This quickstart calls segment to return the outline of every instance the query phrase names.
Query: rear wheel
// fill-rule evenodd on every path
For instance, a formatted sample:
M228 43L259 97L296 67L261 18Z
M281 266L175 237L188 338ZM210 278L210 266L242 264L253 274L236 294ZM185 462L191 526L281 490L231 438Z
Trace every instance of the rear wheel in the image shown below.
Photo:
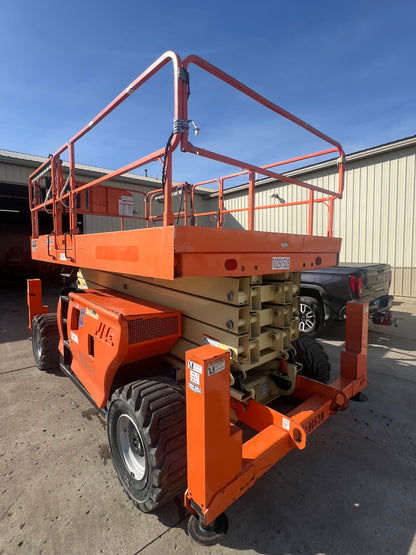
M34 318L32 324L32 347L34 359L37 367L42 371L51 370L56 370L59 366L59 353L58 349L59 339L59 334L57 322L57 315L54 313L39 315Z
M184 395L176 385L163 378L136 381L115 391L110 402L107 419L108 438L114 466L121 484L136 506L144 512L152 511L178 495L183 495L186 488L186 420Z
M225 513L221 513L210 525L206 526L202 525L201 520L193 515L190 516L188 523L188 532L189 536L201 545L206 546L212 546L219 543L227 533L229 524L228 522L228 518Z
M319 333L324 327L325 316L322 302L314 297L302 296L300 302L300 317L299 330L305 334L314 335Z
M301 334L297 340L292 343L296 351L295 360L302 364L301 375L323 383L328 383L330 378L330 373L331 369L328 357L324 349L318 341L309 335Z

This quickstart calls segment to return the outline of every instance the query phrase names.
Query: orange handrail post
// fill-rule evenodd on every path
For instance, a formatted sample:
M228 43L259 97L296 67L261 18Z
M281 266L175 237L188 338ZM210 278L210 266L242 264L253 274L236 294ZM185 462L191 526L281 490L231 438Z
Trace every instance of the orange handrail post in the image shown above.
M329 200L329 204L328 211L329 209L328 220L328 237L332 237L333 231L333 217L334 203L334 199L332 198L330 199Z
M217 224L219 228L223 228L224 214L224 177L219 180L219 214L218 222Z
M70 212L70 234L78 234L77 223L77 218L76 216L75 201L76 177L75 172L75 158L74 143L72 140L69 144L69 154L70 188L69 202Z
M314 213L313 209L314 201L314 193L311 189L309 192L309 201L308 222L308 235L312 235L313 233L313 219Z
M173 225L172 202L172 155L169 147L166 155L165 168L165 173L164 177L165 181L164 186L164 202L163 225L168 226Z
M248 230L253 232L254 228L254 220L255 198L255 172L250 170L249 177L249 188L248 205L249 203L248 210Z

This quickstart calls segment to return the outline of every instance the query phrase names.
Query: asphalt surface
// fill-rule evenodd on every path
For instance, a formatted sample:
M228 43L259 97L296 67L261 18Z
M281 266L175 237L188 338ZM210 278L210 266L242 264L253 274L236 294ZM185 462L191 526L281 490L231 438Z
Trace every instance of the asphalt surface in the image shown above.
M0 554L163 554L167 553L218 554L239 553L282 554L373 554L416 555L416 431L415 427L416 359L416 300L396 299L395 312L400 324L395 329L370 326L368 366L369 384L365 391L369 399L366 403L350 403L348 410L333 417L309 436L306 450L289 453L228 510L230 529L221 544L213 547L200 547L187 534L187 516L180 504L173 502L155 514L144 514L133 507L118 482L108 448L104 421L70 380L58 372L42 373L34 366L30 342L27 337L27 317L25 283L3 284L0 293L0 407L1 435L0 464ZM338 368L343 339L343 323L328 327L322 338L334 368ZM57 287L49 286L44 298L53 310L57 297Z

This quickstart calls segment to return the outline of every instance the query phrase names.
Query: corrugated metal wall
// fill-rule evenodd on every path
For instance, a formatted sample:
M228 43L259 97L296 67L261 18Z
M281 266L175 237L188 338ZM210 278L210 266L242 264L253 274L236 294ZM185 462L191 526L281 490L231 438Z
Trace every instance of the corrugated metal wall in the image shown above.
M346 164L344 199L334 201L334 216L333 235L343 239L340 260L347 262L387 262L393 267L392 294L406 296L416 296L416 145L407 148L389 151L369 157L357 157ZM308 206L304 205L256 211L255 226L257 230L307 234ZM299 187L272 183L258 186L255 201L257 206L304 200L308 199L308 191ZM309 183L332 190L337 190L337 167L328 168L303 174L298 178ZM326 236L328 224L328 208L323 203L315 205L313 234ZM247 189L225 193L225 207L230 210L247 207ZM224 227L247 228L247 212L237 212L226 216ZM211 199L209 209L215 209L218 199ZM323 198L319 193L315 198Z
M147 193L149 188L128 184L121 183L114 181L110 181L105 184L112 187L113 187L127 190L133 194L133 211L137 218L124 218L124 230L135 229L145 227L144 221L139 219L144 217L144 198L142 194L134 192L132 191L141 191ZM90 234L103 232L118 231L121 229L121 219L117 217L112 217L86 214L84 217L84 233Z
M146 221L138 219L145 217L145 209L144 196L139 191L149 193L149 187L145 187L138 185L125 184L114 181L109 181L108 186L114 187L127 190L133 194L133 211L136 218L124 218L124 230L146 228ZM117 217L113 217L93 215L84 215L84 233L97 233L111 231L119 231L121 228L121 220ZM184 209L184 199L182 195L182 189L178 189L173 195L172 202L172 208L173 212ZM202 199L203 193L195 194L195 211L201 213L206 211L206 204ZM156 197L152 204L152 214L155 216L163 214L163 202L158 202ZM198 226L209 226L209 217L198 218ZM188 214L190 214L190 196L188 193ZM177 223L182 226L184 224L182 217ZM156 222L157 227L163 224L160 222Z
M21 165L6 163L0 163L0 171L1 181L5 183L16 184L27 184L29 176L34 170L34 168Z

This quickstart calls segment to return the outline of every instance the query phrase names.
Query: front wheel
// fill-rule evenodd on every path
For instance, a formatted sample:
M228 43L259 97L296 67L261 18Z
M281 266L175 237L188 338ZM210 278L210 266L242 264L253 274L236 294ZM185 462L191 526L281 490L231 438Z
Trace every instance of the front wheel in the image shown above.
M152 511L178 495L183 495L186 488L186 425L185 400L182 392L175 384L161 378L136 381L119 389L113 394L108 411L107 422L108 438L114 466L121 484L136 506L144 512Z
M331 369L328 357L324 349L318 341L313 337L304 334L300 334L298 339L292 343L296 351L295 360L302 365L301 375L323 383L328 383L330 379L330 375Z
M323 329L325 317L324 310L321 301L313 297L302 296L300 300L300 316L299 331L306 334L312 335L316 335Z
M59 339L59 334L57 320L57 316L54 312L35 316L32 323L32 350L36 366L43 371L59 369L59 353L58 349Z

